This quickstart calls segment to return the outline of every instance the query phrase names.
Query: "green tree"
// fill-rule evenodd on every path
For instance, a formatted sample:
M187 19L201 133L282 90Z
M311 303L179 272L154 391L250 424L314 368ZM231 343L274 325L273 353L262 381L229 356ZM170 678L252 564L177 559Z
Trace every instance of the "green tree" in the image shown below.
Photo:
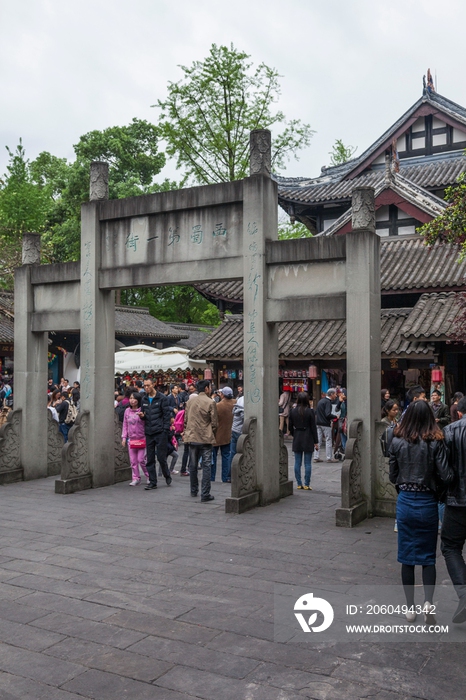
M285 240L312 237L311 231L301 222L291 222L288 216L285 212L279 210L278 225L278 236L279 240Z
M180 81L168 83L168 95L165 100L158 100L157 106L161 109L160 128L167 145L167 153L176 158L178 167L195 183L205 184L230 181L246 177L249 173L249 132L254 129L283 129L274 134L272 160L273 166L276 171L284 167L286 161L293 155L297 158L297 151L309 145L312 133L309 125L297 120L286 121L283 111L272 109L280 94L279 73L263 63L254 68L249 55L236 49L232 44L230 48L213 44L206 59L202 61L195 61L190 67L180 66L184 76Z
M121 297L122 303L132 306L147 306L152 315L161 320L167 322L189 323L209 325L218 325L220 321L219 311L213 304L209 302L192 286L165 286L152 288L135 288L123 291Z
M14 287L14 271L21 263L22 235L26 232L35 232L40 233L45 230L50 206L50 194L47 188L35 182L31 165L26 157L21 138L14 153L8 147L9 159L5 174L0 181L0 287L10 289Z
M459 244L461 247L461 259L466 258L466 174L464 173L459 176L457 183L445 189L445 199L449 202L444 212L416 230L425 237L426 244L432 245L437 241L454 244Z
M177 183L166 180L159 184L154 179L165 165L165 154L158 152L160 133L157 127L144 120L133 119L130 125L111 127L101 131L94 130L82 136L74 147L76 160L71 163L44 152L30 165L35 181L48 189L53 201L48 216L48 226L43 239L55 261L77 260L80 254L80 216L81 204L89 199L89 169L92 161L100 160L109 163L109 198L114 199L178 188Z
M345 146L341 139L336 139L334 146L333 144L332 151L328 153L331 157L330 165L333 166L341 165L351 159L358 147L349 146Z
M19 240L24 232L40 232L44 230L50 203L49 193L46 187L41 186L34 182L29 161L26 158L21 138L15 152L6 147L10 157L5 176L0 182L0 234L5 240L14 241Z

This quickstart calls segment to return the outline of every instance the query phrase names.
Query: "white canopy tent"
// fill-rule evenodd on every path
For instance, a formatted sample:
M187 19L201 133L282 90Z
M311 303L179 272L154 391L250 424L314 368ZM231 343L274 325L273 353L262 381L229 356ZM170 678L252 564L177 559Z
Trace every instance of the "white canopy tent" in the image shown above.
M189 357L189 350L185 348L175 346L167 348L161 350L144 345L136 345L122 348L115 353L115 373L142 371L147 372L154 371L199 370L203 371L208 366L206 361L201 360L194 360Z

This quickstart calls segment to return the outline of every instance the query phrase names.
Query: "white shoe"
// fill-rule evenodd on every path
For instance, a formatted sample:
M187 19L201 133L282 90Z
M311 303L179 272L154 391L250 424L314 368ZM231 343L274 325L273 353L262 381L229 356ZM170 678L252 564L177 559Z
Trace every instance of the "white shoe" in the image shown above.
M414 622L416 619L416 612L413 610L411 610L406 613L406 620L409 622Z
M149 478L146 479L146 484L149 485L151 483Z
M131 486L135 486L140 484L140 479L133 479L130 483L129 485Z
M435 605L425 601L423 608L424 618L425 623L429 625L436 625L435 609Z
M394 528L394 532L398 532L398 530L397 521L395 520Z
M177 470L172 470L171 473L174 474L179 474L179 471Z

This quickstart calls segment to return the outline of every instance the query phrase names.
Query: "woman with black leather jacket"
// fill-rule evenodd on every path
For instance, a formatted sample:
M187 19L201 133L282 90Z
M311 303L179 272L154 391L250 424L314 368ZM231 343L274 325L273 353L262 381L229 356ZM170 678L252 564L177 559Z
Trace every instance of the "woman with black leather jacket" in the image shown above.
M416 618L416 609L414 603L415 565L422 565L422 578L425 596L425 603L422 607L426 623L435 624L432 603L436 580L436 552L438 532L438 497L443 488L453 480L453 472L449 466L442 432L436 422L432 409L425 401L420 400L410 404L398 426L394 429L394 436L389 449L390 481L397 486L398 496L396 513L398 529L398 560L401 564L401 578L407 602L406 619L411 622Z

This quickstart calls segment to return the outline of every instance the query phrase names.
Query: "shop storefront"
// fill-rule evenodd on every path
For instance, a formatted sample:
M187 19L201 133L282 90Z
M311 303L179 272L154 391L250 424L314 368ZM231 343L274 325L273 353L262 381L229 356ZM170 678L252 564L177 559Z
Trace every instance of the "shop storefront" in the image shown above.
M12 376L14 367L14 347L13 343L0 343L0 375Z

